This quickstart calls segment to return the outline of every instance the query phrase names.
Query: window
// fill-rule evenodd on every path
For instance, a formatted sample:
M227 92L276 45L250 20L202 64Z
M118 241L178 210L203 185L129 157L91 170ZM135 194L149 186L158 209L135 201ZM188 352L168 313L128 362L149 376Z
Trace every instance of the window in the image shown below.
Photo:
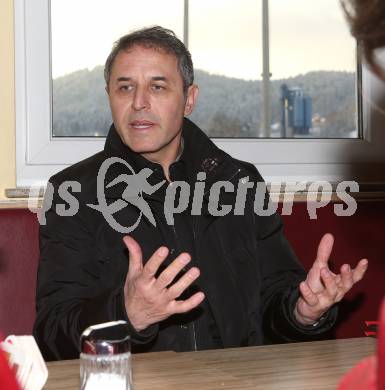
M16 48L17 140L17 185L29 185L45 182L51 174L102 149L111 119L103 83L103 65L113 41L133 29L148 25L159 24L172 29L181 38L188 42L196 70L196 79L201 91L196 110L191 117L221 147L237 158L255 163L267 180L300 180L358 178L351 170L352 162L370 163L382 154L381 146L373 141L373 132L369 125L369 104L355 91L362 90L370 94L370 77L356 65L354 41L350 36L337 0L310 1L302 0L238 0L189 1L174 0L164 3L151 0L134 3L124 0L99 1L85 0L36 0L32 3L25 0L15 0Z
M262 53L263 34L262 29L261 2L253 0L240 0L236 5L231 0L193 0L189 6L188 42L195 63L197 84L202 88L198 105L192 117L211 137L228 137L251 138L257 137L346 138L358 138L358 128L355 122L357 111L355 60L355 42L347 30L338 3L334 0L313 3L300 0L286 1L272 0L266 14L271 26L269 73L273 76L261 81L263 59L268 53ZM184 3L179 0L170 1L167 8L154 0L140 3L135 6L135 12L131 12L132 4L126 0L117 0L110 2L51 0L51 40L53 91L53 137L105 136L111 122L111 118L104 90L103 65L113 41L127 32L127 25L132 29L159 23L172 29L183 39L183 25ZM265 83L270 91L268 99L263 93ZM263 119L265 107L269 110L266 124ZM92 8L92 18L84 19ZM71 30L67 28L71 19Z
M202 91L197 109L191 117L213 136L219 137L332 138L358 138L358 132L355 120L357 116L355 40L349 34L338 1L271 0L267 1L243 0L237 2L216 0L208 2L204 0L195 0L190 2L190 33L189 46L194 57L198 83ZM263 50L263 41L268 48Z
M105 87L103 75L104 64L114 41L134 29L157 24L164 25L173 30L178 36L183 37L183 1L177 0L167 0L167 7L160 1L148 1L136 2L134 6L132 1L122 0L97 1L91 0L50 0L52 71L52 88L53 92L52 111L53 118L52 129L52 137L105 137L112 122ZM69 20L71 27L70 31L68 27Z

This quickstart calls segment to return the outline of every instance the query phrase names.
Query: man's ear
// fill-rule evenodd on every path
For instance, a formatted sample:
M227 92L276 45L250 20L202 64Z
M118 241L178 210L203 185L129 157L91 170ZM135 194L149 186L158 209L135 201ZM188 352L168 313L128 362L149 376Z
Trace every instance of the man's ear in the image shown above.
M189 86L187 93L186 102L185 104L184 115L187 116L191 114L195 106L198 96L199 92L199 88L196 84L192 84L194 85Z
M105 87L105 92L106 90L107 95L109 95L109 88L107 84Z

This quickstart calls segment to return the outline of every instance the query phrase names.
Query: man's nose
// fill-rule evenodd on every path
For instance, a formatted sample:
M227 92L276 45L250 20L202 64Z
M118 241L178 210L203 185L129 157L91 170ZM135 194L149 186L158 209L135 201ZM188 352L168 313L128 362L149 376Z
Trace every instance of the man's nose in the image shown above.
M150 106L147 91L143 88L137 88L135 92L134 97L132 104L133 109L135 110L139 110L148 109Z

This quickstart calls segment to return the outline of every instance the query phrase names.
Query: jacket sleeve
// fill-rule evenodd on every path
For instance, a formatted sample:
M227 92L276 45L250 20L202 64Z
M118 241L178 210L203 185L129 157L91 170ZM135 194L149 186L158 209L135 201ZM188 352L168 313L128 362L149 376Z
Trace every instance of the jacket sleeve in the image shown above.
M326 336L336 321L337 307L333 306L318 322L315 326L304 326L298 323L294 316L294 308L299 295L299 283L306 279L306 273L293 251L284 235L281 217L276 213L268 217L262 217L266 221L257 223L257 231L258 253L261 259L262 275L262 287L261 291L263 326L265 342L281 342L315 340Z
M56 212L56 205L58 201L55 189L52 205L45 214L45 224L40 225L40 259L38 271L36 301L36 318L34 326L34 335L45 359L50 360L79 358L79 342L80 336L84 329L94 324L122 319L128 321L124 305L123 286L124 281L112 288L100 284L102 268L100 254L97 252L94 235L88 230L87 225L81 218L81 211L72 216L59 216ZM157 334L157 326L153 326L138 334L131 325L131 339L133 344L139 344L148 342Z
M315 326L303 326L296 321L294 314L294 308L299 296L299 283L306 279L306 273L302 265L298 260L284 234L282 219L278 213L267 215L258 215L253 213L258 255L261 275L261 309L264 337L264 343L315 340L327 337L337 318L337 305L330 308ZM266 186L262 177L254 166L248 163L243 163L248 172L252 172L255 182ZM263 202L263 209L267 211L270 200L269 192L265 191Z

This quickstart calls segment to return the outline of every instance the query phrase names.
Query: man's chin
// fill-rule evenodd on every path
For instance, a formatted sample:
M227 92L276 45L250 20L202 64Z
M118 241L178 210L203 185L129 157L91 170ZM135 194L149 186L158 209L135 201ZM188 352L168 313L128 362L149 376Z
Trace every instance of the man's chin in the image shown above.
M141 154L150 154L157 153L163 148L153 145L146 146L140 145L128 145L131 150L136 153Z
M166 140L157 140L157 142L153 142L156 140L147 140L148 142L142 142L146 140L143 140L140 142L133 142L133 139L128 140L124 140L127 142L124 142L132 151L141 155L151 161L157 162L163 159L163 158L171 153L172 154L173 149L178 149L179 145L172 146L172 141L175 139L171 139L168 143Z
M163 147L159 147L152 145L153 146L149 146L131 145L133 146L128 145L132 151L138 154L151 161L157 162L159 155L163 155L162 154Z
M123 139L124 144L130 148L133 152L141 154L146 153L152 153L156 152L160 149L159 145L154 144L154 142L143 142L143 140L138 142L136 142L131 139Z

